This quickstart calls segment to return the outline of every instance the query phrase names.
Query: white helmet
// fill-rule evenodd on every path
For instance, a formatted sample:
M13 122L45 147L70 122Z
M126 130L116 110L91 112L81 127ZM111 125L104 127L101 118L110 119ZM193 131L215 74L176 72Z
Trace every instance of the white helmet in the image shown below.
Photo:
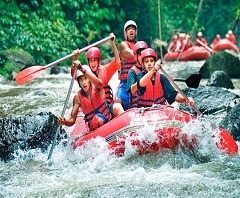
M131 25L134 26L135 26L136 30L136 36L137 34L137 24L132 20L130 20L126 22L124 26L124 31L123 29L124 33L124 38L127 39L126 28Z
M180 33L179 36L179 37L184 38L184 33Z
M232 34L233 33L232 30L228 30L228 34Z
M197 36L202 36L202 32L198 32Z
M77 76L77 78L84 75L84 73L79 70L77 70L76 78ZM90 67L87 65L82 65L82 67L88 71L91 71Z

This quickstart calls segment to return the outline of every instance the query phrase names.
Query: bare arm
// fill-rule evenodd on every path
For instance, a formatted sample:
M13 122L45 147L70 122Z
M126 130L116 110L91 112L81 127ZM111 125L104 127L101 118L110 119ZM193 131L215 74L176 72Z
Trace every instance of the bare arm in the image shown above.
M81 107L80 101L78 95L76 94L73 100L73 107L70 115L67 119L63 117L58 117L58 124L61 125L72 126L75 122L77 118L79 108Z
M173 51L172 49L171 51L173 44L172 42L171 42L167 50L168 52L169 53Z
M134 57L133 52L133 50L129 48L129 47L126 42L121 42L120 46L120 50L121 56L124 56L120 58L126 57L125 58L125 60L128 56L129 57L133 58Z
M135 94L135 93L137 90L137 82L133 84L132 83L131 89L131 93L134 94Z
M161 61L159 59L155 64L153 68L149 71L140 79L139 84L141 87L145 87L148 83L154 74L154 73L160 69L161 65Z
M181 103L189 102L188 103L191 105L189 106L194 106L194 99L191 97L188 98L188 100L187 102L185 96L184 98L180 93L178 93L175 98L175 101Z

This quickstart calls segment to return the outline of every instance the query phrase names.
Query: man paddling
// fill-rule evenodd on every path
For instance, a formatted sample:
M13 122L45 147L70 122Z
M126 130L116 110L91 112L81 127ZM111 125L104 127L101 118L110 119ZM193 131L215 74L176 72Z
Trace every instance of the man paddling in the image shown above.
M122 62L121 68L119 72L119 77L120 83L117 89L116 93L115 102L119 102L123 107L126 111L129 107L129 93L127 93L126 88L128 73L131 68L135 65L135 62L133 52L133 48L136 42L137 32L137 25L134 21L130 20L125 23L124 28L124 33L125 41L121 42L120 45L120 54L121 64Z
M229 37L227 39L232 42L232 43L236 45L236 38L232 31L233 30L228 30L228 33Z
M105 100L105 95L102 80L96 77L91 71L89 66L84 65L83 67L80 62L77 60L73 62L73 67L77 69L77 81L79 85L80 89L75 96L73 100L73 107L70 115L67 119L63 117L58 117L58 124L61 125L71 126L75 123L80 107L85 116L85 120L88 124L89 130L92 131L106 123L113 117L115 117L123 113L124 111L121 105L118 103L108 106Z
M212 49L213 49L216 44L221 40L221 38L220 34L216 34L216 37L215 38L210 46Z
M204 36L203 35L202 32L198 32L197 37L195 44L195 46L202 46L202 44L197 41L200 40L204 45L205 46L209 45L208 44L206 39L202 37Z
M178 39L178 35L174 35L170 44L167 50L168 52L169 53L174 52L176 49Z

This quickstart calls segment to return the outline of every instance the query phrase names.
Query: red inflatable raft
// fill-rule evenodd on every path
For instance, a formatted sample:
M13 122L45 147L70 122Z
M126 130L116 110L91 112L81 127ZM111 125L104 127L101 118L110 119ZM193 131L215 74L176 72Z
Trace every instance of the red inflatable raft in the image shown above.
M238 52L238 47L233 43L227 39L221 39L212 47L213 51L214 52L215 52L223 50L228 49Z
M188 61L201 60L205 60L209 58L210 54L210 53L206 48L199 46L194 46L192 47L191 47L181 53L175 52L173 52L165 54L164 59L166 61L173 61L177 60L182 61Z
M140 108L141 109L134 108L126 111L121 115L113 119L104 125L94 131L89 132L83 119L84 115L80 113L75 126L70 137L73 149L83 145L88 141L99 136L104 138L109 145L109 149L112 149L113 153L117 155L123 155L125 150L125 144L128 137L128 144L130 139L130 144L135 147L139 154L144 154L161 150L166 149L176 150L180 146L189 149L194 149L195 145L197 145L197 140L194 135L190 135L182 131L183 126L192 121L197 120L194 116L170 106L160 106L162 107ZM211 136L214 140L216 146L222 151L227 154L232 155L236 154L238 151L238 146L232 136L224 129L218 129L216 134ZM154 135L154 141L142 140L142 137L139 131L147 124L152 130L152 135Z

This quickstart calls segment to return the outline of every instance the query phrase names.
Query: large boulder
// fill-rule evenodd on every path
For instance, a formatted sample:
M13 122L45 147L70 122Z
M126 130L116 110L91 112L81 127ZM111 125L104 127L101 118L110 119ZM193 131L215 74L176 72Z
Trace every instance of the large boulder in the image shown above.
M0 57L1 55L2 64L5 64L8 61L12 62L15 65L20 69L18 70L22 70L22 69L27 67L32 66L36 63L35 62L32 56L27 52L21 49L8 49L10 50L5 50L1 52ZM0 65L2 66L4 65Z
M54 138L56 132L58 128L57 121L57 117L49 112L43 112L37 115L29 115L18 117L0 118L0 159L6 161L14 158L14 152L21 150L26 151L30 149L40 148L43 152L46 151L49 146L52 142ZM63 138L59 136L64 136L65 139L66 132L60 126L58 141Z
M233 82L231 80L224 71L214 71L211 75L207 83L207 86L212 86L221 87L229 89L234 89Z
M221 127L227 130L233 137L236 141L240 141L240 103L238 103L235 107L231 109L231 110L228 114L220 123L220 127Z
M27 52L23 50L19 49L8 49L10 50L5 50L0 53L0 69L8 79L13 80L15 77L16 73L17 73L27 67L32 66L36 63L35 62L32 56Z
M230 50L223 50L225 51L220 51L211 55L206 61L200 70L200 74L202 75L202 78L209 78L213 72L219 70L223 71L231 78L239 78L240 76L240 61L238 56L237 53L234 52Z
M189 88L184 89L183 92L189 97L193 97L195 102L195 107L203 114L212 114L220 111L221 112L227 112L231 110L235 105L239 103L240 99L238 95L220 87L199 86L197 89ZM196 112L186 104L180 104L180 109L187 111L195 115L196 115Z

